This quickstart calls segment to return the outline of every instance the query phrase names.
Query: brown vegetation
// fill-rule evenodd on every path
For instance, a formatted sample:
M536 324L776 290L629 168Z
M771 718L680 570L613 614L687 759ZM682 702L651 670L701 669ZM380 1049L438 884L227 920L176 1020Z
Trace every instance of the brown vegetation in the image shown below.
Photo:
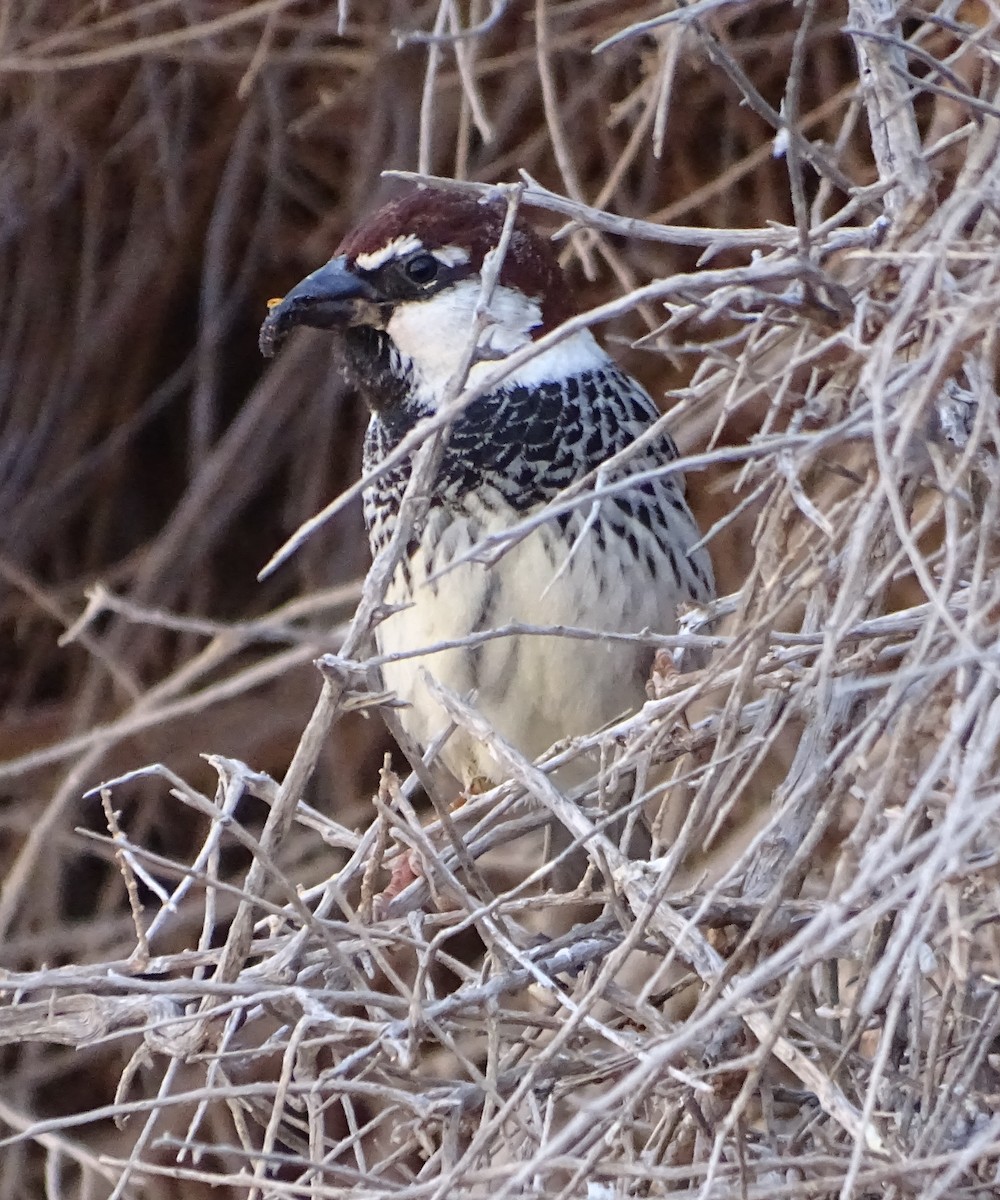
M432 3L161 2L8 5L0 19L0 258L6 317L0 339L2 708L0 712L0 1196L477 1197L947 1198L996 1196L1000 1171L998 543L1000 415L995 381L1000 233L1000 35L986 4L897 8L880 0L658 4L629 0L436 0ZM683 674L665 662L645 710L597 736L606 777L571 803L536 766L508 757L511 782L450 812L451 797L379 767L389 747L363 665L376 595L356 503L343 504L262 583L256 574L289 535L355 483L363 416L320 335L302 335L266 370L255 347L265 302L325 258L346 228L397 184L384 170L523 186L521 200L560 241L583 309L605 304L600 332L671 411L724 596L716 627L691 613L687 631L715 648L709 667ZM551 811L591 847L602 914L549 940L565 900L523 869L525 843ZM600 830L602 784L637 771L636 805L662 809L656 869L628 862ZM427 876L378 914L372 894L403 847L420 855ZM457 721L494 736L460 697L443 696Z

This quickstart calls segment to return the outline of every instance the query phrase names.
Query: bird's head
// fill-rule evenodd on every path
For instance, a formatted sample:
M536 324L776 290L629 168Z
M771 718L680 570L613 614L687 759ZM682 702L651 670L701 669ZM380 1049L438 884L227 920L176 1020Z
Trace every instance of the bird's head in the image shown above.
M418 189L376 211L343 239L335 256L272 304L260 332L261 352L269 358L296 325L342 331L359 346L383 346L387 338L404 370L414 373L423 393L441 394L465 355L481 290L484 258L500 242L507 204L458 192ZM559 324L573 313L566 282L548 241L518 216L474 355L473 364L500 360Z

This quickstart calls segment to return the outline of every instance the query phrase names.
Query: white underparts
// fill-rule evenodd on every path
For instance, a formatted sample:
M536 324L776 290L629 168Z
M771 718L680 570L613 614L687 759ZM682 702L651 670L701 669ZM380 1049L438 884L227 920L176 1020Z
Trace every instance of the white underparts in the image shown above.
M461 514L435 510L409 563L408 582L398 571L386 595L387 603L407 605L378 626L377 639L382 654L409 652L515 621L536 625L563 625L593 630L633 633L649 628L665 634L676 630L677 585L666 575L656 582L609 527L605 543L587 537L567 561L568 545L580 524L566 537L548 524L533 531L496 564L465 563L435 580L436 573L483 538L509 528L518 514L470 495ZM637 645L601 638L577 639L555 636L500 637L483 643L475 651L455 649L390 662L382 668L386 686L409 705L400 714L411 736L424 747L449 726L448 716L426 688L425 671L460 695L475 694L477 706L503 736L531 759L560 739L584 734L641 705L651 652ZM453 732L440 755L447 768L466 786L478 777L499 781L505 773L482 742L461 730Z

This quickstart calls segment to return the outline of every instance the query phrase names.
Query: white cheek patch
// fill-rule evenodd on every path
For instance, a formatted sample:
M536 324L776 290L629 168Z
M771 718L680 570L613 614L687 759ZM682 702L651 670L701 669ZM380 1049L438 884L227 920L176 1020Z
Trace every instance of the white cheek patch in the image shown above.
M442 396L449 382L458 371L467 347L475 311L481 292L479 276L457 282L427 299L398 304L388 322L387 331L401 354L411 362L425 387L425 399L432 404ZM496 287L489 309L489 320L478 341L476 359L492 361L503 358L531 341L531 333L542 321L539 304L513 288Z
M533 389L543 384L576 376L588 371L607 369L612 361L590 332L584 329L564 339L510 373L500 384L500 388L517 386ZM475 383L478 376L493 374L498 366L496 362L482 362L474 366L470 372L469 383Z
M423 245L419 238L411 234L398 236L376 251L358 254L354 260L357 267L364 271L373 271L384 265L393 258L398 258L422 249Z

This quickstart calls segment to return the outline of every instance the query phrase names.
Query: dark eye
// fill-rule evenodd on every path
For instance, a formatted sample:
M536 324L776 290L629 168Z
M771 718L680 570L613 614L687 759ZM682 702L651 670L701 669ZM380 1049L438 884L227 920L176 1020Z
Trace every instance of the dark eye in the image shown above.
M404 270L409 280L415 284L422 285L429 283L437 276L440 264L432 254L418 254L405 263Z

